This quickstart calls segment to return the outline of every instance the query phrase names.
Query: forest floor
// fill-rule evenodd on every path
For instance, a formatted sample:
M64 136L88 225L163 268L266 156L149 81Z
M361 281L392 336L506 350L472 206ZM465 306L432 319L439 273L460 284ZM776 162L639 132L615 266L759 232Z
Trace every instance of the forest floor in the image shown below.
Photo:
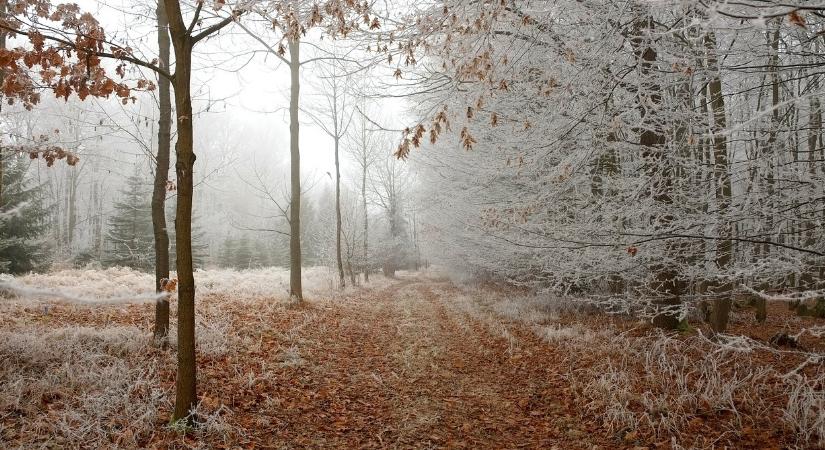
M782 377L808 357L795 351L752 351L708 357L709 341L689 336L664 336L632 320L602 316L594 319L534 300L509 299L496 292L461 288L433 277L406 276L336 295L311 298L299 306L269 299L241 300L214 293L199 299L199 428L189 432L169 426L174 384L174 352L147 345L153 309L150 304L89 308L67 305L44 308L18 305L6 308L0 321L0 357L15 368L0 369L0 448L170 448L583 448L800 448L822 446L823 397L822 367L804 367L795 382ZM788 316L774 307L775 329L787 328ZM748 321L734 316L735 327ZM806 345L822 345L820 337Z

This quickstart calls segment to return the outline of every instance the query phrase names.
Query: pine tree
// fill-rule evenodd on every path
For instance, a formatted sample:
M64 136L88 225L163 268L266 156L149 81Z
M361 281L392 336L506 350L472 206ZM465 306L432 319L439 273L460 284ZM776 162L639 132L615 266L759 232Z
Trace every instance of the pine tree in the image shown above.
M136 173L127 179L126 187L121 191L121 200L115 203L114 207L115 211L109 221L109 231L106 237L107 244L109 248L107 253L104 257L104 263L108 266L124 266L143 271L150 271L154 264L154 247L151 211L151 185Z
M0 273L8 273L17 274L40 269L46 266L45 245L42 236L46 226L47 211L43 208L39 185L33 185L27 178L25 159L15 156L7 156L3 162L2 181L2 196L0 200Z

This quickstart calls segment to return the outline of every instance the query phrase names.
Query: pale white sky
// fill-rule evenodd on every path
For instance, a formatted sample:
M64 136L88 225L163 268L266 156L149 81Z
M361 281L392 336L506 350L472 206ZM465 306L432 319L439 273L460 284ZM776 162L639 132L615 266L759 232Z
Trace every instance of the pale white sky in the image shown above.
M203 41L196 48L192 85L196 111L202 111L201 118L208 114L219 114L248 125L247 130L265 130L257 148L270 148L279 154L278 161L289 162L289 119L287 110L289 98L289 68L273 55L266 55L261 44L251 38L238 26L230 25L217 37ZM80 7L95 13L111 37L130 42L138 54L151 59L156 56L156 46L154 6L151 2L144 6L136 6L135 2L127 0L112 0L106 1L80 0ZM302 114L300 140L302 167L305 172L317 171L320 175L334 171L333 142L306 114ZM403 101L380 101L380 117L372 118L393 129L403 128ZM302 67L301 107L310 106L309 102L318 100L318 93L314 88L315 69L312 64ZM312 56L313 50L309 45L302 45L302 60ZM319 43L317 33L307 37L308 43ZM347 165L346 156L342 154L342 164ZM197 135L199 122L196 117L195 130Z

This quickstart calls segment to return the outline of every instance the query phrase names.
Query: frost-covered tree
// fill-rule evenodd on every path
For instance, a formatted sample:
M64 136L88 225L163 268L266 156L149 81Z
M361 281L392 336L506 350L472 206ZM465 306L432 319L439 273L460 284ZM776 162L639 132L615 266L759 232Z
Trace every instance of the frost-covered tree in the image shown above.
M383 218L385 222L385 230L383 236L379 237L377 252L385 276L392 277L396 271L408 265L412 244L409 238L408 227L405 216L406 203L409 199L413 179L407 165L388 154L376 161L372 175L372 193L376 204L383 212Z
M454 267L521 285L564 292L585 291L608 302L620 298L643 307L656 324L669 328L677 326L688 308L702 301L709 305L712 329L724 330L733 289L744 284L761 289L811 290L823 286L825 243L820 237L822 224L822 79L816 68L824 64L819 34L825 26L817 7L775 3L627 2L526 2L477 4L463 0L446 0L421 15L415 38L402 45L395 76L415 91L414 107L421 122L407 129L397 154L405 158L415 146L433 146L438 151L413 153L414 162L421 168L422 225L428 232L430 250Z

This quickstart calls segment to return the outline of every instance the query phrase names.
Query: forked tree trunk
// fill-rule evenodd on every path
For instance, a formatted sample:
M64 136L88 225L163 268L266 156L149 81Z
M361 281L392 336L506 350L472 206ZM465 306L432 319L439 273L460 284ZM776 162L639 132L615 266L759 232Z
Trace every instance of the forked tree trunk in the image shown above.
M165 207L166 193L170 160L171 134L171 116L172 112L169 80L159 75L158 86L159 105L158 134L158 149L156 157L156 166L151 208L154 237L155 257L155 285L157 293L162 291L162 279L168 279L170 272L169 249L169 240L166 221ZM159 1L157 8L157 25L159 52L159 65L164 69L169 70L170 64L170 42L168 28L168 19L163 1ZM155 313L154 338L160 344L165 344L168 335L169 325L169 299L165 297L156 302Z
M290 71L291 81L289 113L290 117L290 140L291 174L290 230L290 297L299 302L303 301L301 272L302 268L300 208L301 197L299 132L300 55L299 57L300 41L296 39L288 41L288 48L290 56Z

